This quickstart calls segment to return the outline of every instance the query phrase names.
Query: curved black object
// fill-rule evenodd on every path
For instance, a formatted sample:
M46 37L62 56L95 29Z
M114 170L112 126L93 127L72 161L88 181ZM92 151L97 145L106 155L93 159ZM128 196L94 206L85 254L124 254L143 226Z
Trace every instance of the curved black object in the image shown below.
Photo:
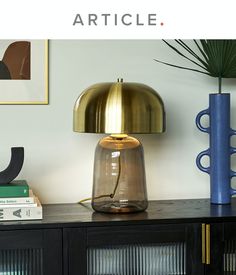
M7 168L1 172L0 173L0 185L2 184L6 184L10 183L13 179L15 179L21 170L23 165L24 159L24 147L12 147L11 150L11 159L9 164Z
M2 61L0 61L0 79L11 79L11 76L8 68L6 64Z

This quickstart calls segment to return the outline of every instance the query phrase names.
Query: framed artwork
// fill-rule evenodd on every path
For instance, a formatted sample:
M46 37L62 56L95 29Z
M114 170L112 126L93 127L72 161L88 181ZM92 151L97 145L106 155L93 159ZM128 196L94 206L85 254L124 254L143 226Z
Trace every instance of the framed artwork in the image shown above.
M48 40L0 40L0 104L49 104L48 83Z

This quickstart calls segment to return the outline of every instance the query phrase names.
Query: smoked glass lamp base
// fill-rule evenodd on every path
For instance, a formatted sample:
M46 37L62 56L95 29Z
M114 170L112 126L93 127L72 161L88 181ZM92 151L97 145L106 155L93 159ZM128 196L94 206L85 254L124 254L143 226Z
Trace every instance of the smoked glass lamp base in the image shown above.
M143 211L147 208L148 204L147 197L144 161L143 150L141 143L135 138L124 135L111 135L100 140L97 146L95 154L94 169L93 191L92 200L92 206L95 211L110 213L127 213Z

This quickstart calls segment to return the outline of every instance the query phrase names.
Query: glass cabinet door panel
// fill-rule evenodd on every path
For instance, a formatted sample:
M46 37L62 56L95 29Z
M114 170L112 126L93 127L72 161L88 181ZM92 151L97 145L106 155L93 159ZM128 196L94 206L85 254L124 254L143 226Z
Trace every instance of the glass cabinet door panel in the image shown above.
M16 249L0 250L0 275L28 275L32 274L37 275L43 275L43 249L41 248L36 248L32 249Z
M224 274L229 274L234 275L234 274L236 275L236 240L226 240L224 243Z
M185 243L165 243L163 244L133 245L129 245L94 247L90 247L87 251L87 265L88 275L158 275L182 275L186 274L186 247Z

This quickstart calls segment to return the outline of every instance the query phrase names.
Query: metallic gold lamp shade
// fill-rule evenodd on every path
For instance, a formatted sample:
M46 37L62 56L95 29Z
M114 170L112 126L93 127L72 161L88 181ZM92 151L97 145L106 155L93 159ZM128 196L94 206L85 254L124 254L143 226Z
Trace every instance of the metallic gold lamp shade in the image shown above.
M95 211L110 213L126 213L144 211L148 205L143 149L141 143L136 139L126 134L139 133L145 134L154 133L162 133L165 129L165 115L164 106L161 97L151 88L143 84L135 83L123 83L123 79L118 79L117 83L103 83L93 85L84 91L77 100L74 109L74 131L88 133L107 133L111 135L100 140L95 150L92 202L92 206Z
M92 85L83 92L77 100L74 107L74 131L88 133L110 133L114 134L119 133L141 133L139 134L161 133L165 131L165 114L163 101L156 91L146 85L138 83L125 83L122 79L118 79L118 81L114 83L101 83Z

